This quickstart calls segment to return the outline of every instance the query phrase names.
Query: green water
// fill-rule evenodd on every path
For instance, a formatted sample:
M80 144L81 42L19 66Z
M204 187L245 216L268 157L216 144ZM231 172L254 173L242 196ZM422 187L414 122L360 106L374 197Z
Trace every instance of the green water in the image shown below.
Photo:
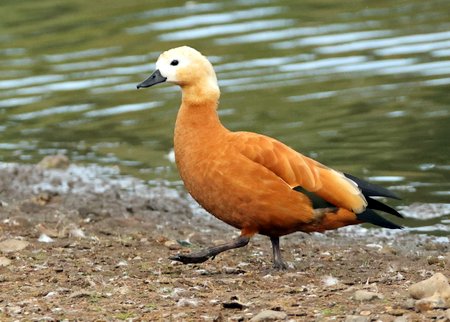
M181 186L174 164L167 158L172 148L172 132L180 97L179 89L168 85L137 91L134 86L149 75L160 52L179 45L191 45L207 55L215 65L222 91L221 117L224 124L234 130L250 130L276 137L299 151L337 169L363 177L391 188L404 198L395 206L406 206L414 203L440 205L437 214L427 214L427 221L411 220L406 224L446 234L450 225L450 143L450 39L450 1L334 1L328 0L300 1L218 1L214 2L176 1L59 1L55 0L15 1L3 0L0 6L0 161L32 163L49 154L64 153L76 162L119 166L122 172L153 182L160 178Z

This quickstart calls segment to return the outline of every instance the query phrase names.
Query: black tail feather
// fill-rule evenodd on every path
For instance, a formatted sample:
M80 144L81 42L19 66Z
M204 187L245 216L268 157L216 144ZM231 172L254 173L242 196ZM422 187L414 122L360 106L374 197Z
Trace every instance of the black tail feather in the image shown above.
M364 196L368 197L369 196L381 196L396 199L400 199L396 194L383 187L373 184L361 179L349 174L345 173L343 174L349 179L355 182L361 190Z
M400 218L404 218L404 216L398 212L398 211L391 207L377 200L373 199L369 197L366 197L368 204L367 208L378 210L391 214Z
M376 225L382 227L392 229L403 229L403 227L389 221L372 210L367 208L364 212L357 214L357 216L358 220Z

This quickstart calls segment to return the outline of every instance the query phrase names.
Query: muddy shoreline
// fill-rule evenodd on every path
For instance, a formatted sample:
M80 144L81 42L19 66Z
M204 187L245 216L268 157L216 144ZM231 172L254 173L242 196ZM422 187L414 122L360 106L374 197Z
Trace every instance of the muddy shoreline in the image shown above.
M219 243L236 236L237 231L196 209L183 191L177 191L165 186L151 187L137 179L120 176L118 169L93 166L0 164L0 242L13 241L8 246L0 247L0 321L24 320L43 321L79 320L234 321L258 320L260 311L271 310L274 318L297 321L445 321L450 318L450 312L447 306L423 308L410 296L409 287L440 272L450 278L450 248L447 242L431 237L420 237L406 231L390 236L376 230L357 229L352 231L308 235L297 233L282 239L283 256L292 268L282 272L272 270L270 242L263 236L255 237L247 247L222 254L213 260L199 265L183 265L170 261L168 257L178 252L186 252L213 243ZM355 295L360 290L378 294L371 299L360 299Z

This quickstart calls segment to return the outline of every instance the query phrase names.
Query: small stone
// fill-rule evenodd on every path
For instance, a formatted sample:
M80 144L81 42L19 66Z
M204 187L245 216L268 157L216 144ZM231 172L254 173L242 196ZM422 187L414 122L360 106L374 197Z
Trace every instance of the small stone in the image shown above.
M397 316L401 316L408 312L407 311L403 309L394 308L390 308L386 310L386 313L390 314L388 315Z
M372 311L364 310L360 312L360 315L363 316L368 316L372 313L370 312Z
M167 240L169 241L164 242L164 246L170 249L171 250L179 250L181 249L181 245L176 241L172 240Z
M116 267L127 266L128 266L128 262L124 260L119 261L116 265Z
M370 318L366 316L349 315L345 317L345 322L369 322L370 320Z
M177 305L179 307L197 307L199 304L199 300L195 299L182 298L178 300Z
M6 253L19 251L25 248L29 245L29 242L23 240L15 239L8 239L1 242L0 243L0 251Z
M255 315L252 319L251 317L250 321L253 322L273 321L275 321L286 320L287 316L288 315L284 312L271 310L264 310Z
M86 238L86 236L84 232L81 228L76 227L72 227L69 232L69 236L79 238Z
M229 317L227 320L227 321L232 322L240 322L245 321L245 318L241 315L236 315Z
M54 242L54 239L47 235L43 233L39 236L38 240L39 242L48 243Z
M46 156L36 165L39 167L45 169L66 169L69 165L69 160L67 156L63 155L48 155L50 156Z
M339 281L337 278L330 275L326 276L325 275L322 279L323 284L327 287L338 285Z
M354 300L359 301L370 301L374 299L382 299L385 297L381 294L364 290L358 290L354 293L353 298Z
M222 269L225 274L240 274L245 273L245 270L242 269L237 267L232 267L224 266Z
M11 264L11 260L5 257L0 257L0 267L1 267L4 266L2 267L9 266Z
M407 322L409 321L407 317L403 315L403 316L396 317L393 322Z
M432 296L437 292L440 293L450 293L450 286L448 281L446 277L441 273L436 273L431 277L427 279L417 283L410 286L409 291L412 298L417 299L421 299Z

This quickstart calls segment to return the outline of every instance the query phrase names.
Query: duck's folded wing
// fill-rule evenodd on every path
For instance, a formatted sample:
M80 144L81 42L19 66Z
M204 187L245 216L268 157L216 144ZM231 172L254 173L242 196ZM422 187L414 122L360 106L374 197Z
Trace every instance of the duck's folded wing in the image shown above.
M364 211L367 205L367 201L355 182L348 178L342 173L329 168L310 158L306 157L280 142L267 136L246 132L234 133L233 143L240 153L249 159L268 169L287 183L291 188L300 187L319 196L337 207L344 208L357 213Z

